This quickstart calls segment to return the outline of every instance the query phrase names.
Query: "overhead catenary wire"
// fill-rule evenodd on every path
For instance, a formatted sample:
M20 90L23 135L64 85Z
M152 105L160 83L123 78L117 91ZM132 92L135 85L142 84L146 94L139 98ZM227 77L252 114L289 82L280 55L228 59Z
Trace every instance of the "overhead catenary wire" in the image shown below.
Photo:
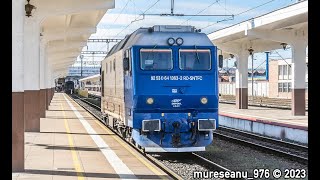
M157 1L141 14L137 17L129 24L125 27L118 33L117 33L115 37L117 37L123 32L130 27L133 23L134 22L141 19L140 17L153 7L161 0L157 0ZM246 13L252 10L265 5L274 1L276 0L271 0L269 1L264 3L260 5L249 9L239 13L233 16L238 16L242 14ZM209 8L214 4L216 3L227 11L230 12L226 7L227 6L223 7L222 6L219 2L221 0L217 0L215 1L199 12L196 14L198 15L203 12ZM121 12L116 18L114 21L115 22L128 5L129 1L133 2L131 3L135 3L135 2L131 0L127 0L127 1L126 5L122 8ZM225 21L233 19L233 17L229 17L219 21L213 24L217 24L219 22ZM191 17L187 20L182 23L184 23L194 17ZM210 25L206 27L205 28L212 26ZM142 18L143 20L144 18L144 17ZM106 34L106 33L107 32L103 33ZM141 9L140 11L142 12ZM226 0L225 3L226 4Z
M255 70L252 71L257 71L257 70L260 66L266 62L266 60L264 60L260 65L253 69Z
M120 14L121 16L124 10L127 6L128 4L131 0L127 0L127 1L124 7L123 7L118 15L113 22L114 23L117 21L120 16ZM100 36L102 36L106 35L108 31L107 31L102 35Z
M120 12L120 13L113 22L116 22L119 17L127 6L128 4L131 0L127 0L127 2Z
M225 12L227 11L229 12L227 13L233 14L233 13L226 8L226 0L225 1L225 6L223 7L219 2L218 0L217 4L221 7L224 8ZM225 13L225 14L226 14L226 13Z
M291 66L280 54L277 50L273 50L278 54L278 57L279 55L281 59L285 61L288 65L290 68Z
M170 14L166 13L156 14L153 13L149 14L140 14L144 16L146 15L155 16L175 16L179 17L184 16L232 16L234 15L218 14L213 14L207 15L201 14L203 15L198 15L202 12L200 12L197 14L181 14L173 13L174 11L174 0L171 0L171 12ZM203 11L206 9L202 10ZM217 1L219 0L215 0ZM216 3L215 1L214 3Z
M235 17L248 12L260 7L270 3L276 0L271 0L262 4L249 9L241 12L237 14L236 14L231 18L233 19L229 18L231 17L223 19L215 22L216 23L210 24L200 29L205 29L219 23L224 21L233 20L234 18Z
M120 16L120 14L121 16L124 10L127 6L128 4L131 0L127 0L127 1L124 7L123 7L118 15L113 22L114 23L117 21ZM104 31L106 32L101 35L102 37L106 35L108 32L109 31ZM106 44L107 45L103 46L98 50L101 51L101 49L102 49L106 46L108 45Z
M134 19L136 20L131 21L131 23L129 24L116 35L113 37L118 37L119 35L120 34L126 29L134 22L137 21L140 16L139 14L139 16ZM148 9L143 12L144 13L146 12L156 5L160 0L158 0L153 4L148 8ZM116 19L120 16L125 8L128 4L129 1L132 1L130 0L128 0L125 6L122 8L121 12ZM103 46L98 50L100 51L106 46L108 46L106 45L104 46ZM105 32L103 35L104 35L107 33Z
M130 23L123 29L115 36L113 37L117 37L126 29L137 20L138 20L138 18L142 15L140 15L132 21L130 22L132 23ZM158 0L153 4L146 10L141 14L144 14L158 3L160 0Z
M208 6L197 13L196 15L198 15L203 12L209 8L213 5L219 2L221 0L216 0L216 1L212 3ZM180 24L181 25L193 18L194 17L191 17L189 18Z

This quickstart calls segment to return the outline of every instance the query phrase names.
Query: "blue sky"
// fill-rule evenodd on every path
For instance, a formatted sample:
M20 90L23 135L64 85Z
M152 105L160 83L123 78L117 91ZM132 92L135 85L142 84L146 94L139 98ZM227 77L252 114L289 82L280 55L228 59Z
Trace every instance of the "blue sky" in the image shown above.
M191 25L203 31L201 32L208 34L212 32L232 25L267 13L274 10L296 3L296 0L175 0L174 7L174 13L185 14L206 14L235 15L233 20L223 20L229 17L187 17L165 16L144 16L139 15L146 11L146 13L170 13L171 0L115 0L115 8L107 11L97 27L97 32L91 35L91 38L122 38L127 34L129 34L141 27L149 27L155 25L170 24L181 25ZM107 46L103 43L88 43L88 47L86 47L82 50L107 51ZM285 50L280 49L276 51L279 52L280 56L274 52L271 53L271 57L281 59L280 55L284 58L291 58L291 50ZM265 61L265 53L255 53L254 67L256 67ZM102 57L95 57L94 60L102 60ZM265 67L265 63L259 67L264 68ZM249 60L249 67L251 67L251 63ZM113 44L110 44L109 48L111 48ZM93 58L87 57L88 59ZM229 63L230 65L234 63Z

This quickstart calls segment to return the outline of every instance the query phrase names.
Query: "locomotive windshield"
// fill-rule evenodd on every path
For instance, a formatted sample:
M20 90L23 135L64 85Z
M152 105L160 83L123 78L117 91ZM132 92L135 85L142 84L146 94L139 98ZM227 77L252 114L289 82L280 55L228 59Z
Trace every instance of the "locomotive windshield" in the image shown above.
M173 69L172 50L170 49L141 49L140 52L140 66L142 70L171 70Z
M179 52L179 68L182 70L210 70L211 68L211 59L210 50L208 49L180 49Z

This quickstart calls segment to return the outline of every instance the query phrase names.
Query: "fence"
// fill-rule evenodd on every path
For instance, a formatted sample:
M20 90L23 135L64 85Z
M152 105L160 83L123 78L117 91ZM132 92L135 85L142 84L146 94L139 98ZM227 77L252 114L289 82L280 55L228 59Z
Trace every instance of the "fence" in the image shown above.
M269 83L266 81L254 81L253 84L253 92L254 96L258 96L267 97L269 96ZM219 82L219 93L223 95L236 95L236 86L235 82ZM252 85L250 80L248 83L248 96L252 96Z

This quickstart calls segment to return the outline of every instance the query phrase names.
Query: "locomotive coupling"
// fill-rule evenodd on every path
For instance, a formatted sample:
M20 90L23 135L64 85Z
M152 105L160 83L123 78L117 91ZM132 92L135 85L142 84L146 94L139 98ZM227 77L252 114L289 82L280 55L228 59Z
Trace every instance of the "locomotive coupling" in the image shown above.
M172 123L172 126L175 128L179 128L180 126L180 122L176 121Z

